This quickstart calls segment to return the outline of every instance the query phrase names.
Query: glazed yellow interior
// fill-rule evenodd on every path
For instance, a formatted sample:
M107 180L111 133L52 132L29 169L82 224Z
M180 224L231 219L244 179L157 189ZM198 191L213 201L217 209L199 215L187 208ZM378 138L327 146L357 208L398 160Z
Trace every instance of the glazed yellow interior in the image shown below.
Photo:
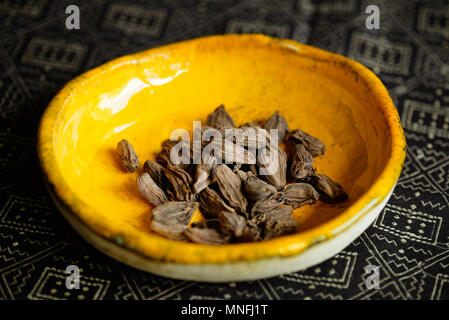
M52 102L43 119L40 130L39 153L43 167L57 194L81 220L102 236L113 239L151 258L168 261L196 263L226 262L255 259L268 256L294 254L304 249L322 235L330 237L333 230L356 214L374 200L378 202L390 191L399 174L403 158L397 150L403 149L403 138L397 116L385 89L368 70L348 59L290 41L274 39L262 36L221 36L184 42L121 58L79 77L67 85ZM261 243L230 245L212 249L208 246L170 241L150 232L150 205L137 191L136 178L145 159L153 159L163 140L169 138L171 131L176 128L192 129L192 120L204 120L220 104L224 104L237 125L247 122L266 119L277 109L285 116L291 129L299 128L317 137L324 142L327 148L326 154L315 159L315 167L319 173L325 173L340 183L349 194L349 200L341 204L326 204L322 202L295 210L294 215L299 224L298 234ZM131 142L139 157L141 164L137 172L128 175L119 168L115 154L117 142L125 138ZM399 164L377 189L372 187L391 163L394 152L398 153L395 160Z

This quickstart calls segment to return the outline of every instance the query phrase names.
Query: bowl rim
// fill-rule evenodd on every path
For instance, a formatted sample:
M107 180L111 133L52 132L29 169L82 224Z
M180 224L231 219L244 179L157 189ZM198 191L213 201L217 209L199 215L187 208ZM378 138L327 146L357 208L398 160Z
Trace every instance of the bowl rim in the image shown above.
M217 35L197 38L150 49L111 60L74 78L63 87L50 102L45 111L39 124L37 145L39 161L44 173L45 178L60 201L90 229L105 238L153 260L163 262L201 264L232 263L255 260L277 256L284 257L296 255L315 244L334 237L357 221L385 198L394 186L400 175L405 157L405 138L398 113L385 87L375 74L359 63L348 58L288 39L280 39L258 34L244 34L242 35ZM163 238L157 235L138 230L132 233L111 227L96 215L96 210L86 204L73 193L59 169L54 148L54 128L66 100L70 98L87 83L122 65L135 65L155 53L167 51L180 46L196 45L201 42L213 45L228 40L238 44L271 46L276 49L287 49L303 57L339 63L357 73L360 79L364 79L368 90L372 92L376 104L382 113L388 126L391 142L387 163L375 181L355 202L339 215L324 223L302 232L284 236L261 242L230 244L218 246L179 242Z

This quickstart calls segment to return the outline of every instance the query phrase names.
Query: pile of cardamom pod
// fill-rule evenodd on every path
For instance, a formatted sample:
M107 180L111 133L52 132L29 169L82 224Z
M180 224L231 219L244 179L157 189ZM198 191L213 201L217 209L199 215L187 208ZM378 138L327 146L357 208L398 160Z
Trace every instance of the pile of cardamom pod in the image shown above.
M277 129L279 145L267 144L272 159L278 159L276 170L270 174L259 174L261 168L266 168L270 161L262 161L249 152L252 145L250 140L261 137L246 136L246 138L226 143L221 140L219 150L205 162L191 162L174 164L170 157L171 150L179 141L165 140L162 144L162 149L156 156L156 161L148 160L144 163L142 172L137 179L137 189L154 207L151 213L151 230L169 239L215 245L238 242L260 241L295 232L297 223L292 216L293 209L309 204L314 204L317 200L333 203L347 200L348 196L341 186L323 174L317 174L313 166L315 157L324 154L326 149L321 141L299 129L289 130L286 119L276 111L262 126L251 122L238 127L243 134L249 128L256 129L256 135L262 135L269 142L271 129ZM226 129L235 128L234 122L222 104L207 117L206 126L200 129L202 133L209 129L213 128L222 132ZM139 159L130 143L126 139L118 142L117 151L121 165L126 172L134 172L139 166ZM191 222L191 218L198 206L205 220ZM235 162L223 164L223 160L229 156L234 156ZM191 144L189 150L194 150L193 142L180 141ZM286 151L279 144L284 142ZM215 139L208 144L219 143ZM188 156L194 157L191 151Z

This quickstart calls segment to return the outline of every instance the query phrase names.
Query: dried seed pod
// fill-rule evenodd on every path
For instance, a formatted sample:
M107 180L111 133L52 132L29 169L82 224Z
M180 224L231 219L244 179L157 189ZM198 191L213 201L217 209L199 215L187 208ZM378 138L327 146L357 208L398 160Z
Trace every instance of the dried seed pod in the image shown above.
M240 128L248 128L261 129L261 127L255 123L253 122L248 122L244 124L239 127Z
M152 222L151 229L155 232L161 235L166 238L173 240L182 241L187 241L187 238L185 237L184 232L187 228L188 227L182 224L174 224L166 225L166 224L155 221L156 222Z
M169 163L171 163L172 164L170 160L170 156L171 148L178 142L176 141L172 141L168 139L165 139L161 144L161 150L156 156L156 161L163 166L165 166Z
M216 191L208 187L201 192L199 199L200 207L201 212L205 215L210 217L217 216L220 212L224 211L228 211L233 213L236 211L225 203L225 202Z
M205 124L201 123L201 126L195 126L193 132L197 134L198 135L203 135L206 131L211 129L214 130L219 130L217 129L212 127Z
M184 231L184 235L191 241L196 243L214 245L222 245L228 243L231 237L228 235L224 235L220 232L214 229L206 228L188 228Z
M277 189L273 185L269 184L253 175L252 173L248 173L246 179L242 180L244 189L246 195L249 200L254 201L265 199L274 194L277 193Z
M196 166L195 182L194 182L193 186L193 190L195 194L198 194L207 187L210 183L213 177L213 169L216 167L217 163L216 158L212 157L209 157L207 163L201 163Z
M264 148L269 145L271 137L268 131L264 129L260 128L247 127L237 128L223 128L219 130L224 139L230 141L236 145L242 147L252 149L257 149Z
M261 159L258 164L260 177L267 182L274 186L278 190L282 189L286 185L287 167L287 154L282 148L278 147L271 147L268 151L270 154L268 157L264 152L260 156ZM277 169L273 170L268 170L269 174L264 174L263 169L272 168L276 168L277 165ZM277 156L277 164L276 161L276 154ZM272 151L274 155L271 155ZM269 173L274 171L274 173Z
M231 166L233 167L232 168L233 172L235 172L237 175L237 173L241 168L243 164L235 164Z
M215 177L217 181L220 191L223 197L231 207L241 212L245 212L247 205L247 200L242 192L242 183L240 179L230 168L225 165L219 165L215 170Z
M148 173L154 181L160 188L164 189L166 186L166 184L164 172L164 167L163 167L158 163L152 160L146 160L143 166L143 173Z
M132 146L127 140L123 139L117 145L117 152L121 167L125 170L130 173L135 171L138 167L139 163L139 159Z
M295 144L299 143L303 145L306 149L313 157L321 155L325 153L326 149L325 145L318 139L299 129L295 129L288 133L287 137L290 142Z
M161 146L161 150L156 156L156 162L160 164L165 167L169 164L174 165L172 161L171 160L171 151L173 147L179 143L186 144L190 143L184 140L176 141L172 141L169 139L167 139L162 142ZM182 163L182 162L175 166L182 168L181 169L185 170L189 167L189 163ZM190 152L190 156L191 158L192 149Z
M291 205L295 209L307 204L314 204L319 199L319 195L312 185L305 183L293 183L285 186L284 189L285 203Z
M243 164L238 171L234 171L242 180L242 182L244 178L246 179L247 174L251 174L255 176L257 176L257 166L254 164Z
M210 172L208 172L206 168L200 164L196 166L196 176L195 181L193 185L193 193L198 194L207 187L210 183Z
M208 219L192 222L190 226L192 227L190 228L202 228L215 229L219 229L219 223L218 218L211 218L213 219Z
M257 165L255 164L249 164L248 166L247 164L248 170L248 171L252 173L253 175L257 176L258 174L257 169Z
M263 227L267 221L271 219L282 218L283 215L291 216L293 212L293 208L290 206L279 206L271 209L267 209L259 213L251 219L249 220L251 221L255 224Z
M278 193L274 194L266 199L259 200L254 203L251 208L250 213L250 217L254 217L261 213L265 212L269 212L274 210L280 207L284 204L284 196L283 192L276 192Z
M291 164L290 171L293 178L299 180L304 180L313 173L313 158L310 153L306 150L304 146L300 144L294 145L294 151Z
M275 194L274 194L267 199L269 199L280 202L283 204L284 204L285 200L285 195L283 191L280 191Z
M214 110L214 112L208 115L206 123L207 126L219 129L223 127L235 127L234 121L233 120L230 116L225 109L225 106L222 104Z
M293 209L289 206L279 206L271 208L265 208L265 210L260 212L249 220L242 233L242 237L250 241L265 240L281 235L290 233L296 230L297 223L292 216Z
M166 168L164 169L164 173L168 183L168 188L167 192L172 200L184 201L188 201L193 200L194 196L190 188L190 184L192 183L192 179L186 171L181 168L168 163Z
M152 204L155 206L158 206L168 201L167 197L163 190L158 186L148 173L144 173L137 178L137 184L139 192Z
M243 184L245 180L246 181L247 178L250 173L251 172L247 172L239 169L240 170L235 171L236 174L241 180Z
M198 203L182 201L176 202L170 201L172 202L167 202L154 208L152 212L152 218L151 229L156 232L167 238L175 240L185 240L184 231L186 230L194 212L198 208Z
M278 131L278 139L279 143L282 142L287 134L288 130L288 125L286 119L282 116L280 115L279 111L276 111L266 122L263 127L265 129L268 131L271 129L277 129Z
M220 212L218 217L221 231L225 234L237 237L240 237L244 228L246 224L246 219L242 216L234 212L223 211Z
M283 235L292 233L296 230L297 226L297 222L293 219L292 215L293 209L289 206L284 206L276 209L270 212L266 217L264 227L264 240L272 239L272 238Z
M343 190L342 186L327 176L323 174L317 174L310 177L310 182L315 188L319 192L320 196L319 199L325 202L333 203L346 201L348 198L348 194Z
M255 152L251 152L247 150L243 147L236 144L229 140L223 139L218 140L220 141L215 141L207 142L203 143L202 148L203 157L206 153L208 156L217 158L217 163L240 164L256 164L256 157Z
M262 233L262 228L257 225L253 220L248 220L245 226L242 231L242 235L241 235L240 239L244 241L249 241L251 242L263 240Z
M244 147L229 141L226 142L226 139L223 139L222 146L222 153L218 156L222 163L250 164L256 164L256 157L255 153L244 148Z

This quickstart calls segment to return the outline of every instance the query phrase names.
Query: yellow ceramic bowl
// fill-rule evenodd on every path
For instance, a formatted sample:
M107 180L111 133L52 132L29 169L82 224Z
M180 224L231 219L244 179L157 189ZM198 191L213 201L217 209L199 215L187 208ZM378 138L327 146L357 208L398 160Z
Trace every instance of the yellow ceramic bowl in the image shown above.
M325 260L349 244L374 220L388 199L400 174L405 154L405 141L397 112L385 88L377 77L365 67L347 58L289 40L281 40L259 35L227 35L202 38L178 43L119 58L79 76L67 84L50 103L40 123L38 147L40 160L54 199L64 215L81 234L96 247L119 260L144 270L176 278L209 281L233 281L260 278L298 270ZM278 109L288 120L290 128L299 128L321 139L327 147L326 155L314 159L318 172L326 173L340 183L349 194L349 200L341 204L319 203L297 209L293 214L299 225L297 233L262 242L213 246L171 241L149 232L151 206L138 194L135 183L137 173L126 174L119 168L114 154L117 142L125 137L132 143L142 162L151 159L174 128L192 129L192 120L203 120L217 106L223 102L238 126L245 122L265 119Z

